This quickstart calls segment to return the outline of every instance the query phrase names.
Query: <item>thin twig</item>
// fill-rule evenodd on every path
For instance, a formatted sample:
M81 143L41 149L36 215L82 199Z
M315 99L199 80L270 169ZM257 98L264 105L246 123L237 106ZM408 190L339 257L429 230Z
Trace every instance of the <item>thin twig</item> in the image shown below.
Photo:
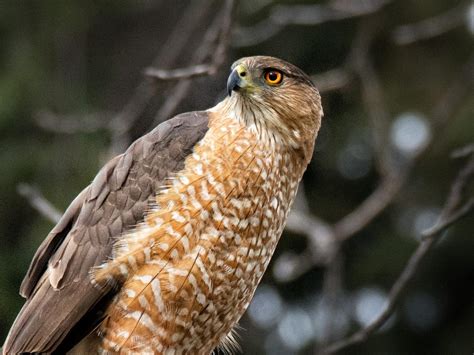
M474 156L460 172L452 186L451 190L444 208L439 220L434 227L423 233L424 238L410 258L400 275L393 285L388 296L388 303L382 312L368 325L360 329L350 336L335 343L322 350L322 354L332 354L352 345L359 343L365 340L382 326L390 317L408 284L413 278L417 271L421 262L435 244L439 237L450 225L459 220L470 212L474 210L474 199L472 198L466 203L458 208L462 198L462 193L467 185L474 177Z
M47 110L43 110L38 112L33 116L38 126L45 130L57 133L64 134L90 133L95 132L101 129L108 129L113 114L109 112L95 112L83 115L59 115Z
M318 90L321 94L330 92L342 89L342 88L347 87L353 78L353 76L346 68L342 67L340 68L332 69L325 72L320 73L312 75L311 79L317 86Z
M285 228L293 233L305 235L308 239L309 244L305 254L300 254L291 259L292 267L286 269L286 274L282 277L280 277L280 281L292 281L308 271L316 265L324 265L330 262L333 258L338 248L336 244L338 240L334 238L334 232L332 226L321 219L311 215L304 211L293 209L289 216ZM289 256L285 262L291 262L288 260Z
M304 189L303 183L298 191L293 208L289 214L285 228L292 233L306 235L308 242L308 246L302 254L284 253L275 260L274 267L274 276L280 282L287 282L296 279L316 265L326 265L334 259L334 254L337 250L336 242L332 228L328 223L310 214L308 203Z
M362 21L361 27L354 41L348 64L359 78L361 85L361 89L363 102L368 114L372 135L376 166L379 173L383 178L394 173L394 167L391 156L390 145L386 144L388 135L388 129L390 121L390 116L387 107L381 82L377 74L370 57L370 51L376 35L379 32L380 22L372 18Z
M455 28L461 25L465 22L467 5L465 3L450 9L443 13L416 23L399 26L393 31L392 36L396 44L401 45L406 45L411 44L417 41L424 40L438 36Z
M409 172L405 169L396 176L387 176L368 197L351 212L334 224L334 229L337 240L345 240L351 237L361 230L366 226L386 208L393 200L396 195L399 191Z
M38 189L26 183L19 183L17 186L17 192L27 200L32 207L36 210L44 217L51 222L56 224L60 220L62 213L49 202L41 193Z
M326 303L328 315L336 315L340 309L343 291L343 254L340 250L334 257L326 268L325 271L322 292L322 301ZM337 317L330 316L328 317L323 317L326 323L323 328L325 330L322 345L327 344L340 337L337 325Z
M446 204L446 207L435 225L431 228L423 232L423 237L426 237L436 233L440 230L444 229L463 216L474 206L474 197L469 198L462 207L459 207L465 193L466 185L465 181L468 181L471 176L474 176L474 153L472 153L469 161L465 168L460 172L459 177L452 186L450 194Z
M169 70L150 68L146 68L145 75L146 75L154 79L167 81L168 80L174 80L187 79L207 75L214 75L223 63L225 59L226 53L229 43L230 32L232 25L233 15L236 5L235 0L227 0L223 8L220 27L220 31L221 31L216 49L212 56L212 62L209 64L200 64L182 68ZM208 45L216 35L217 31L211 28L206 35L211 41L204 41L204 43L197 51L195 57L198 62L202 57L211 55ZM216 19L220 17L221 16L217 16Z
M466 146L456 150L452 152L451 157L454 158L460 158L468 156L472 154L474 154L474 143L471 143Z
M443 230L447 228L455 222L470 212L474 206L474 198L471 198L460 208L454 213L450 216L440 222L440 223L435 225L431 228L423 232L423 237L429 236Z
M208 64L202 64L200 65L196 65L184 68L169 70L150 68L145 69L145 75L153 79L158 80L166 81L173 80L188 79L196 77L215 74L216 70L215 66Z

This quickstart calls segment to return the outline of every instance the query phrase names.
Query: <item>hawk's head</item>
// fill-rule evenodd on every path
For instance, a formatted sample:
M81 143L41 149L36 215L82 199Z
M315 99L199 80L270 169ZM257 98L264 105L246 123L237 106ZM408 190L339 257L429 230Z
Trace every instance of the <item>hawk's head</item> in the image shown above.
M315 136L319 128L322 114L321 100L318 91L307 75L297 67L287 62L277 58L265 56L256 56L241 58L232 65L232 71L228 79L227 88L229 96L226 106L234 112L235 116L244 120L247 125L255 125L259 131L269 132L295 148L301 148L312 151Z

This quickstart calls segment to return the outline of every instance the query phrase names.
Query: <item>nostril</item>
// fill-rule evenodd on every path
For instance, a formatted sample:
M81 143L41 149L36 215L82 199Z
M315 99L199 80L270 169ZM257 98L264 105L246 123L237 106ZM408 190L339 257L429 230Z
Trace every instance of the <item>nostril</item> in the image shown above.
M246 76L246 72L244 71L242 72L241 72L238 74L242 77L245 77Z

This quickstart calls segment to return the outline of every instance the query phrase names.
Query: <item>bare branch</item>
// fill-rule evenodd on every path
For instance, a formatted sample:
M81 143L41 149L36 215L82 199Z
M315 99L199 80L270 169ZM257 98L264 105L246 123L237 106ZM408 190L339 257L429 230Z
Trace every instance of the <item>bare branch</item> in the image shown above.
M366 226L386 208L393 200L396 195L399 191L407 177L408 171L405 170L397 175L389 176L383 180L371 194L355 209L336 223L335 222L334 229L336 237L340 240L348 239L361 230Z
M115 116L111 123L112 140L108 155L113 155L123 151L130 144L131 138L129 134L130 129L135 125L153 98L157 90L157 86L150 85L149 79L145 78L137 87L129 100L124 106L120 113ZM211 1L205 1L203 2L191 2L181 18L177 23L167 40L160 49L160 51L154 59L152 65L165 67L172 64L176 60L187 44L188 39L206 17L211 7Z
M474 155L473 153L467 165L460 173L458 178L452 186L448 200L444 209L435 225L431 228L423 232L423 238L437 233L446 228L469 212L473 208L474 202L474 197L472 197L462 205L463 196L465 193L467 182L474 173Z
M225 59L225 53L229 45L230 34L236 2L233 0L226 0L224 5L220 13L216 15L213 22L207 31L201 44L194 54L191 59L191 63L202 63L212 56L213 60L211 65L215 71L221 66ZM191 86L191 81L188 79L180 79L171 92L168 99L155 116L153 125L159 124L164 119L170 117L184 98ZM217 46L212 50L216 41L218 42Z
M412 170L437 139L437 135L443 132L446 125L452 122L452 118L469 94L474 83L473 77L474 63L471 57L460 71L459 75L455 77L451 85L435 107L432 114L432 136L413 158L397 170L383 177L376 189L360 204L352 211L333 225L327 224L305 212L296 211L288 217L287 229L296 233L305 234L309 240L310 249L297 256L293 255L290 260L286 260L287 264L291 263L291 267L287 267L288 275L283 281L293 280L318 265L328 263L339 247L339 243L353 236L364 228L391 204L407 180ZM323 248L326 240L331 242L331 248ZM329 254L323 255L324 251Z
M312 26L321 24L326 22L339 20L366 15L377 11L392 1L390 0L373 0L365 1L359 0L355 1L339 0L335 0L326 5L277 5L272 8L268 17L255 25L247 27L240 27L235 31L233 44L238 47L253 46L269 39L276 35L288 25L301 25Z
M147 68L145 71L145 75L153 79L166 81L171 80L189 79L196 77L215 74L216 70L215 66L207 64L202 64L200 65L196 65L189 67L177 69L169 70L158 69L152 68Z
M450 122L452 113L458 110L462 105L467 96L471 94L474 87L474 52L472 52L465 65L463 65L458 74L454 79L448 90L446 90L443 96L435 105L432 115L434 133L443 134L442 128L444 128Z
M352 68L359 78L361 85L362 97L364 105L367 111L370 122L377 169L381 176L384 177L394 173L390 148L390 145L386 144L387 140L390 117L385 100L383 87L370 58L370 50L375 36L378 32L379 26L379 22L375 22L373 18L363 22L354 42L349 59L348 65Z
M393 285L389 293L388 299L388 303L382 312L368 325L362 328L347 338L336 342L323 350L322 354L332 354L352 345L359 343L365 340L381 327L389 318L393 312L403 292L416 273L422 261L435 244L441 234L452 224L470 212L474 210L474 198L472 198L465 204L461 207L457 208L462 198L461 194L464 190L466 186L474 177L474 156L460 172L452 186L451 191L439 220L434 227L423 233L424 238L411 257L400 275Z
M109 113L105 118L97 114L73 117L66 120L50 112L45 111L38 114L36 119L41 127L56 132L70 134L80 132L92 132L104 127L110 130L112 136L108 155L112 156L124 150L131 142L130 131L143 114L155 95L159 86L150 84L149 76L162 81L178 80L171 92L156 116L153 126L171 116L190 88L190 83L184 80L199 76L215 74L224 61L229 42L230 32L235 4L235 0L226 0L221 12L215 15L215 19L206 34L204 39L192 58L192 62L199 63L214 58L210 64L201 64L179 69L172 70L154 69L155 66L166 67L173 63L186 46L189 38L211 9L211 1L197 2L192 2L188 7L165 44L161 47L160 52L153 61L152 68L147 69L147 78L140 83L132 96L120 113L111 118Z
M343 88L347 86L351 81L353 77L349 71L342 67L340 68L333 69L325 72L313 75L311 79L316 85L320 93L326 93L338 90Z
M385 209L394 199L403 185L404 185L412 170L421 159L428 151L431 146L436 142L439 134L444 134L444 129L447 124L452 122L453 116L462 106L463 102L469 94L474 83L473 78L474 63L471 56L460 72L459 75L455 77L452 84L447 90L445 94L438 102L431 115L432 119L432 136L413 158L398 170L390 174L384 178L374 192L349 214L334 225L334 230L338 239L343 240L352 236L363 228Z
M196 77L215 74L224 61L226 52L229 45L230 32L233 18L233 13L235 9L235 0L227 0L222 11L223 12L220 27L221 34L220 32L219 40L215 52L212 56L212 63L208 64L200 64L178 69L169 70L150 68L146 68L145 75L157 80L173 80L190 79ZM208 39L197 51L196 56L195 54L196 61L202 61L201 57L210 56L209 42L209 39L213 39L216 35L217 30L210 30L206 35ZM220 15L215 18L218 19Z
M377 159L379 170L384 178L374 192L353 211L343 218L332 227L319 219L301 211L295 211L290 214L286 228L292 232L307 234L311 250L305 252L298 257L292 257L293 266L286 269L292 272L285 280L292 280L306 272L316 265L323 263L329 263L339 247L339 242L355 234L363 228L388 206L401 186L401 175L394 176L391 166L391 161L385 147L389 117L388 113L385 108L381 85L369 59L370 46L375 35L377 27L373 20L363 24L354 41L346 64L343 67L312 77L321 93L327 88L345 86L351 79L349 73L354 72L361 80L364 101L369 113ZM325 247L326 241L330 241L331 248ZM329 81L328 87L323 85Z
M420 149L417 155L396 171L384 177L376 189L354 210L332 226L310 215L306 212L290 215L287 227L291 231L307 234L311 248L298 255L290 255L284 261L288 265L285 269L287 273L286 278L279 281L290 281L300 276L319 264L330 263L333 256L337 254L341 242L353 236L366 226L392 203L409 176L412 170L437 139L437 135L444 131L444 127L449 123L456 112L462 107L462 103L470 92L473 82L473 73L474 63L470 58L434 109L432 114L433 132L431 139ZM459 209L450 211L449 218L442 219L430 233L437 234L472 210L474 202L472 198ZM402 274L400 280L394 287L392 295L398 296L400 284L408 282L421 259L430 248L430 245L420 245L420 250L416 252L409 264L410 268ZM391 309L387 309L381 316L378 322L368 328L368 333L360 331L350 338L350 344L362 341L370 334L379 328L391 316ZM472 151L473 147L469 146L457 151L465 155ZM341 343L336 343L333 348L329 348L330 352L336 352ZM331 248L323 248L327 239ZM462 189L456 187L459 196ZM455 191L449 196L456 196ZM449 205L455 205L452 201ZM456 182L453 186L458 186Z
M287 221L286 228L294 233L302 234L306 234L309 239L311 254L314 260L317 260L319 264L324 264L332 259L334 253L337 248L334 244L335 243L333 227L321 219L310 215L309 213L298 210L293 210L290 214Z
M289 281L294 280L313 268L315 266L329 263L337 252L341 242L351 237L364 228L390 204L400 189L409 171L405 169L397 175L387 177L380 183L374 192L365 199L357 208L333 225L329 225L320 219L305 212L294 210L290 213L286 226L286 229L292 232L306 235L309 242L309 249L301 254L291 257L291 260L285 260L286 263L292 263L292 267L286 267L287 275L279 281Z
M324 265L329 263L334 259L334 255L338 248L336 244L336 240L331 226L320 218L310 215L308 204L304 191L303 184L299 189L293 208L289 215L285 229L290 232L307 236L309 245L306 250L301 254L286 253L282 255L275 261L274 272L276 279L281 282L288 282L297 278L309 270L316 265Z
M34 116L34 118L39 127L45 130L57 133L64 134L89 133L94 132L100 129L108 129L110 124L111 118L114 116L109 112L98 112L82 115L66 115L68 116L59 115L47 110L38 111Z
M474 198L470 198L461 208L459 208L456 212L449 216L448 216L439 222L434 226L423 233L423 237L432 235L437 233L447 228L454 223L469 213L474 207Z
M459 149L455 150L451 155L452 158L459 158L466 157L470 155L474 154L474 143L472 143L468 145Z
M455 28L461 25L465 22L465 15L467 7L467 4L462 4L453 8L452 8L445 12L434 17L429 18L416 23L399 26L393 31L392 36L396 44L401 45L407 45L418 41L427 39L438 36Z
M36 210L44 217L50 221L55 224L61 219L62 213L57 209L43 196L39 190L26 183L19 183L17 186L17 192L26 199L32 207Z
M354 71L361 80L364 101L369 113L379 170L382 174L383 178L378 186L367 199L362 202L357 208L332 226L325 228L331 232L329 239L342 241L352 236L365 227L391 203L401 187L408 173L407 169L400 169L396 175L393 170L389 153L384 149L388 128L389 116L386 110L381 85L373 67L368 57L371 43L377 27L375 23L369 23L363 25L355 40L345 69L337 69L345 72ZM301 225L310 226L310 221ZM315 237L309 236L311 241ZM306 234L313 234L312 231ZM315 264L311 263L310 268Z
M323 302L326 302L328 310L326 311L331 315L336 315L340 309L343 291L343 254L339 251L334 257L325 270L322 293L322 298ZM343 335L339 334L336 323L336 317L330 316L324 318L326 324L323 328L325 331L322 344L327 344Z

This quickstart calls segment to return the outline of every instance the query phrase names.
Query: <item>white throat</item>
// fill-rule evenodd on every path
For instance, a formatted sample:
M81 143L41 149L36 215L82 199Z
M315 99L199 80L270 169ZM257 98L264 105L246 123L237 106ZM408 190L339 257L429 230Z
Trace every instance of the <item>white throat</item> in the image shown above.
M241 98L237 93L232 93L231 97L227 97L216 105L208 110L210 112L218 112L225 117L237 121L246 126L257 135L259 139L265 140L275 144L284 145L288 145L295 149L300 147L298 143L301 133L296 130L291 130L280 118L278 112L270 107L257 97L248 98Z

